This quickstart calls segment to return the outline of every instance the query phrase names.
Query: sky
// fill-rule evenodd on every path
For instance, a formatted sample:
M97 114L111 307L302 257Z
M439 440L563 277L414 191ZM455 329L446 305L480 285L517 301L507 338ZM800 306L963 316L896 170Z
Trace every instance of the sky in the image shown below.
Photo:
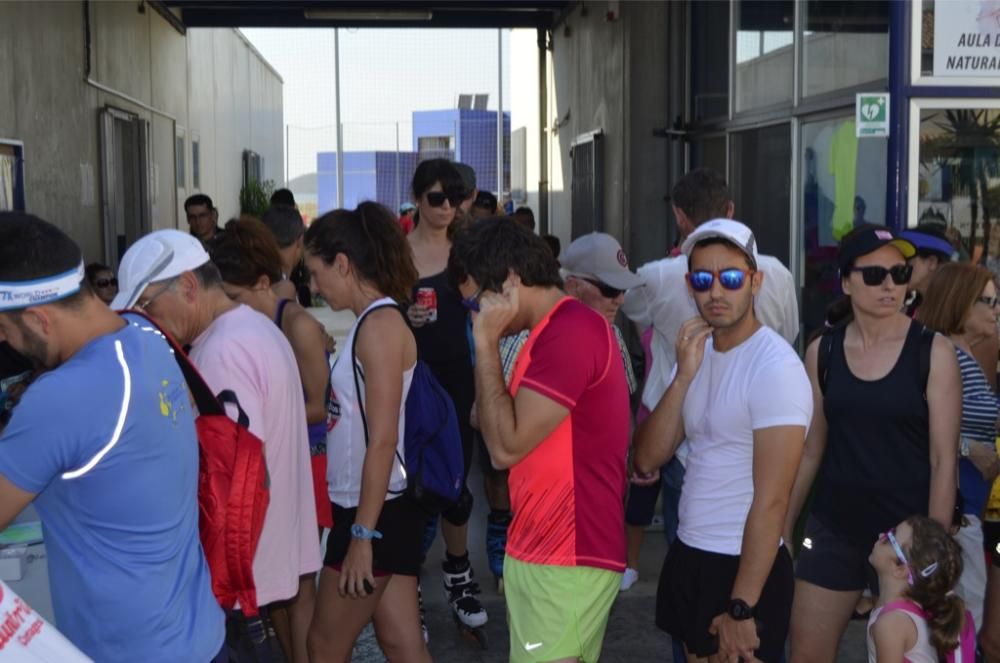
M502 34L504 55L504 110L510 110L509 30L434 29L340 29L341 108L344 125L345 150L394 150L398 140L402 151L411 149L411 111L456 108L459 93L489 93L488 108L495 111L498 100L498 37ZM283 112L288 131L289 179L314 171L317 151L336 151L336 139L334 30L317 28L287 29L245 28L242 32L283 78Z

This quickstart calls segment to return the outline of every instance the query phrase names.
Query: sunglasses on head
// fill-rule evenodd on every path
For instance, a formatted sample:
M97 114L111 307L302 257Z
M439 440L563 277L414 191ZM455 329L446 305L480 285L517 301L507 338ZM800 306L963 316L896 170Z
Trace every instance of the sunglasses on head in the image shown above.
M748 275L752 274L753 270L737 268L728 268L719 271L705 270L693 270L687 274L687 278L693 290L697 292L705 292L711 289L716 278L723 288L729 290L740 290L746 281Z
M595 279L584 278L583 280L589 283L599 290L602 296L609 299L616 299L626 291L621 289L615 288L607 284Z
M891 276L892 280L895 285L903 285L909 283L912 273L912 265L900 264L890 268L886 268L881 266L857 267L850 268L850 271L861 273L864 284L868 286L878 286L884 283L886 276Z
M118 287L118 282L117 278L113 278L107 279L98 279L94 281L94 286L100 288L105 288L110 286L114 287Z
M434 191L425 194L427 203L433 208L442 207L447 200L452 207L456 207L463 199L459 196L453 194L449 196L448 194L442 191Z

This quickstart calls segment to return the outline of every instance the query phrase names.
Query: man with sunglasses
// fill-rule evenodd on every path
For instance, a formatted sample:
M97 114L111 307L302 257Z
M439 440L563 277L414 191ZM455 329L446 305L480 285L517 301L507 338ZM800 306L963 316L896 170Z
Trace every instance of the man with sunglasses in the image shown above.
M782 658L790 615L793 588L792 559L780 540L787 506L812 412L812 400L807 375L794 349L779 334L756 319L753 303L765 280L752 230L735 220L716 219L698 227L681 246L689 265L687 284L701 315L683 322L677 342L677 362L668 390L635 434L633 461L638 474L651 474L670 458L685 438L690 449L680 503L678 539L670 548L660 577L656 614L657 625L684 644L689 661L718 655L721 660L746 659L775 663Z

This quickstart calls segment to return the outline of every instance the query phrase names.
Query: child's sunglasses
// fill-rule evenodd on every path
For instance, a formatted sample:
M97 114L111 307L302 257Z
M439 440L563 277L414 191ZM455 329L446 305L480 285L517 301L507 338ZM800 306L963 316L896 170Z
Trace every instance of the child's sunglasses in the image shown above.
M716 278L720 284L726 290L738 290L742 288L747 278L753 271L748 269L728 268L719 271L701 270L695 270L688 273L687 278L692 289L697 292L705 292L711 289Z
M891 276L892 280L895 285L903 285L909 283L912 273L912 265L900 264L890 268L886 268L881 266L855 267L848 271L855 271L861 273L863 281L867 286L878 286L884 283L886 276Z

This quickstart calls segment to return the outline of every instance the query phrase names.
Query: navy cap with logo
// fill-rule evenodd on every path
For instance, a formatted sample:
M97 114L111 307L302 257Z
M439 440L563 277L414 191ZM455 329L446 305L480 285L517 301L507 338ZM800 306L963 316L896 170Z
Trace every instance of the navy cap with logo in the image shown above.
M856 228L846 235L841 241L838 257L839 267L842 273L846 273L854 264L857 259L873 252L887 245L892 245L901 253L904 259L908 259L916 255L916 249L910 241L900 238L890 229L884 226L872 225L864 225Z

